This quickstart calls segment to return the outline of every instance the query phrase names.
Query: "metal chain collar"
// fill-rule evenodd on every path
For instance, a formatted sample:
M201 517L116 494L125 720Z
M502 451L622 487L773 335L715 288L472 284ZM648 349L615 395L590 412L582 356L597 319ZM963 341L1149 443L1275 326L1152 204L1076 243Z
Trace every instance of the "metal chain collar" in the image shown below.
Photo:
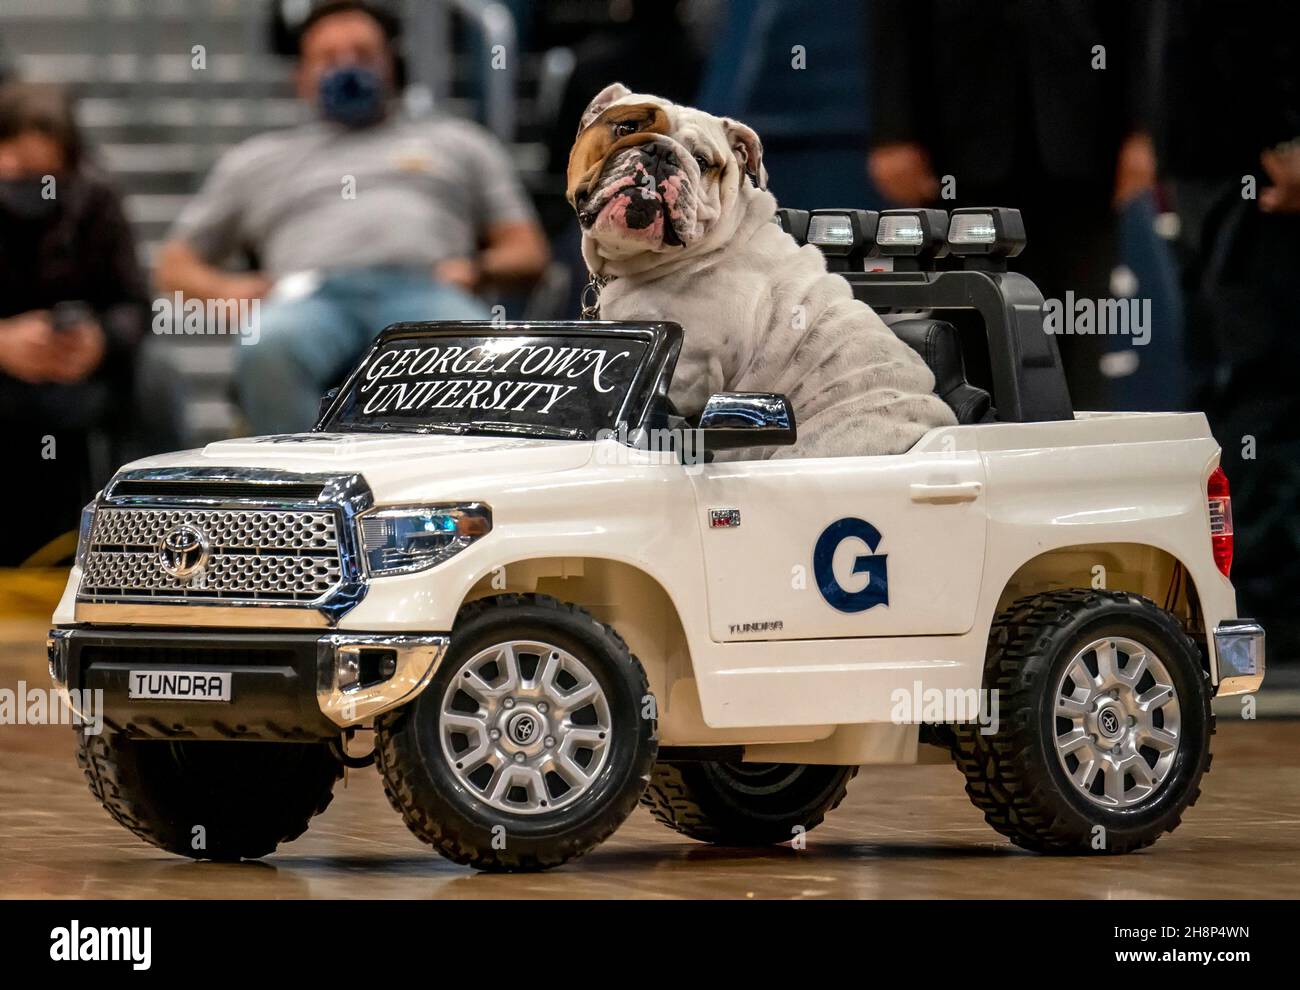
M589 272L589 280L583 290L580 301L581 305L581 317L586 320L598 320L600 316L600 296L601 292L611 279L611 276L599 275Z

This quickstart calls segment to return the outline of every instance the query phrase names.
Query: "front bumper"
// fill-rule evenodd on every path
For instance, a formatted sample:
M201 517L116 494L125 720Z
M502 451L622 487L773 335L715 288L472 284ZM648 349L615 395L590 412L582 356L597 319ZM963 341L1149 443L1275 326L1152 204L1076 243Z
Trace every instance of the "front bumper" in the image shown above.
M1213 632L1219 682L1217 695L1221 696L1253 693L1261 687L1265 672L1265 634L1261 625L1253 619L1225 619L1218 624Z
M106 727L136 738L310 741L336 737L345 728L402 705L417 696L429 682L449 647L447 635L401 635L317 634L289 632L262 633L80 627L52 629L47 642L50 672L55 684L75 699L80 691L103 691L101 709ZM230 701L130 699L128 688L130 672L150 668L198 673L230 672L232 685Z

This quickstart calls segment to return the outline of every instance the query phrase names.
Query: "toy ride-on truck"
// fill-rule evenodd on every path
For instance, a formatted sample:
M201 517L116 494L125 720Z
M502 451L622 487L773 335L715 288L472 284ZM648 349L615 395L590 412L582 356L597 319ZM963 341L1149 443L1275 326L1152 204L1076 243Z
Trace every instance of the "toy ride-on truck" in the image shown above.
M919 252L843 276L929 363L959 425L935 429L901 455L789 460L754 455L795 440L797 423L780 394L716 394L692 421L678 416L667 397L683 334L673 323L427 323L390 326L324 407L313 432L226 441L125 466L85 511L78 554L48 642L51 673L71 701L101 691L102 733L78 732L79 758L95 795L118 822L156 846L189 857L225 860L264 856L305 830L346 768L376 763L389 799L413 832L452 860L486 870L535 870L560 864L606 839L641 801L669 828L717 844L780 844L821 823L861 765L911 763L947 748L989 823L1021 847L1048 853L1129 852L1177 826L1210 763L1211 697L1256 691L1264 675L1263 629L1235 613L1230 500L1216 445L1201 414L1074 413L1037 288L987 254L932 264ZM812 226L835 249L862 239L862 215L836 210Z

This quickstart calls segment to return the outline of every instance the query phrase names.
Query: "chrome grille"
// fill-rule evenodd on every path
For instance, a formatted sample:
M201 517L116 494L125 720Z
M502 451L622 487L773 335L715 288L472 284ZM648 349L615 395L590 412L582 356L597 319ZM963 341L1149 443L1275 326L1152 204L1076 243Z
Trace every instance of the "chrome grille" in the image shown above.
M337 547L336 520L334 512L243 509L186 509L118 508L104 507L96 512L91 541L92 546L156 547L168 531L181 524L195 525L206 534L213 549L326 551Z
M335 511L241 508L118 507L102 506L97 510L85 558L80 594L84 600L274 601L307 604L333 592L343 579ZM163 538L181 526L194 527L205 536L209 554L206 564L193 577L177 578L164 570L160 554Z

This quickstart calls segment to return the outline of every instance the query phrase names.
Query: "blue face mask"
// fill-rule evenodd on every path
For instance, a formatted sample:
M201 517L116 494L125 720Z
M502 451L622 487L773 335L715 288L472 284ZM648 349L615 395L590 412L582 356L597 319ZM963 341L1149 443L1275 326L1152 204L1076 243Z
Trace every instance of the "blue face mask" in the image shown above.
M386 91L381 77L373 70L360 66L343 66L326 72L319 81L319 105L321 114L326 119L354 129L378 123L384 116L386 109Z

